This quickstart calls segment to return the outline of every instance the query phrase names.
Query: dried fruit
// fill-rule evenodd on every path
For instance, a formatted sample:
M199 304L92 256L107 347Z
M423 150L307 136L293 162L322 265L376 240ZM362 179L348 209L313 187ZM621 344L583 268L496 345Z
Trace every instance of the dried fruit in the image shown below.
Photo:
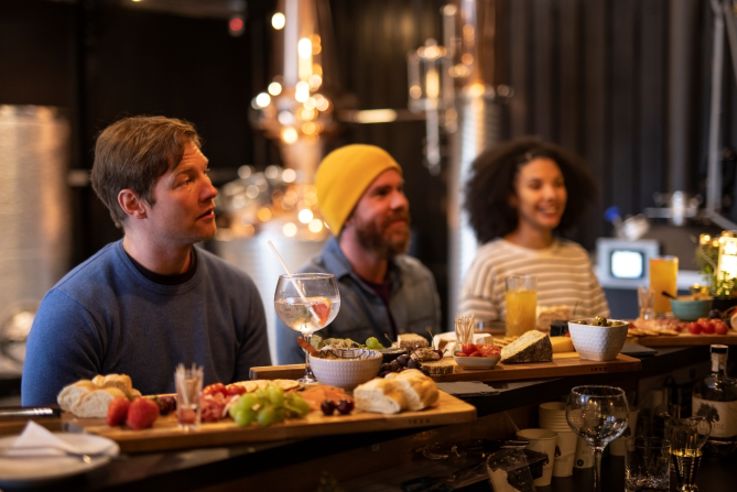
M322 403L321 402L320 408L324 415L327 416L332 416L336 409L336 405L334 401L325 399Z

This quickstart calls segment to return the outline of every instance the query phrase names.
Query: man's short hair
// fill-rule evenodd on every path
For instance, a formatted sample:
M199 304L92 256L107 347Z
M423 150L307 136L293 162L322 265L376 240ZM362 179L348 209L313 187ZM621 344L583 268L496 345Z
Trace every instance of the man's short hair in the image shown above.
M107 207L116 226L121 227L127 216L118 204L118 193L124 189L130 189L150 204L154 205L153 188L158 178L177 165L182 159L185 145L190 142L200 147L200 138L192 124L183 120L161 116L134 116L121 119L105 128L97 138L94 161L91 173L92 187L100 199Z

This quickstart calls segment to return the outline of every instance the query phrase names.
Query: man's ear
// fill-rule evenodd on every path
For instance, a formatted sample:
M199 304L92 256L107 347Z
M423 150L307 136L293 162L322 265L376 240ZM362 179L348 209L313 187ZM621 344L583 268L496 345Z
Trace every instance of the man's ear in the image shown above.
M117 200L119 205L125 214L134 218L142 219L147 217L147 209L145 200L138 196L133 190L127 188L122 190L118 193Z

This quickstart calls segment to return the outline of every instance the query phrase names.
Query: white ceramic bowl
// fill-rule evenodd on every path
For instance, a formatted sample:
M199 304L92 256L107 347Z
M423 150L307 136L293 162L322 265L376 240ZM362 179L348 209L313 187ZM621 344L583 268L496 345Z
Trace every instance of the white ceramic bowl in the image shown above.
M310 365L317 380L321 383L339 387L350 391L358 385L368 381L377 376L384 356L379 351L367 349L333 349L329 351L342 358L326 358L309 355Z
M582 320L568 321L570 337L574 347L582 359L598 361L608 361L616 359L624 344L628 328L628 323L621 320L608 320L616 325L614 326L596 326L592 325L593 319L586 319Z
M471 356L460 356L454 355L454 359L458 365L464 369L474 370L483 369L490 369L496 366L502 356L500 355L492 356L477 357Z

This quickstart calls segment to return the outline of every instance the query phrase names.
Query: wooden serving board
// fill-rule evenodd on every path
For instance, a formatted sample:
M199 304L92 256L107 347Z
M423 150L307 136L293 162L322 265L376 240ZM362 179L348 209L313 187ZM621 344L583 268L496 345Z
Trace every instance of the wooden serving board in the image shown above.
M717 335L701 334L695 335L688 333L682 333L678 335L646 336L636 337L632 340L647 347L673 347L696 346L707 346L713 344L737 345L737 333L731 332L725 335Z
M355 411L349 415L324 416L320 411L314 411L301 419L293 419L267 427L250 426L241 428L229 419L215 423L204 423L196 431L186 432L178 429L174 415L158 418L153 428L136 431L120 427L108 427L102 419L79 419L72 416L64 416L69 430L80 430L109 438L117 442L123 453L151 452L155 451L295 439L329 435L379 431L470 422L476 420L476 411L474 407L440 390L438 403L434 407L425 410L388 415Z
M450 381L485 381L490 382L535 379L543 379L566 376L573 376L590 374L611 373L637 371L642 367L639 359L618 353L617 360L603 362L584 360L575 352L553 354L553 362L506 364L499 363L493 369L468 370L455 365L451 374L433 376L434 380L441 382ZM291 364L293 365L251 367L251 379L299 378L304 372L304 364Z

